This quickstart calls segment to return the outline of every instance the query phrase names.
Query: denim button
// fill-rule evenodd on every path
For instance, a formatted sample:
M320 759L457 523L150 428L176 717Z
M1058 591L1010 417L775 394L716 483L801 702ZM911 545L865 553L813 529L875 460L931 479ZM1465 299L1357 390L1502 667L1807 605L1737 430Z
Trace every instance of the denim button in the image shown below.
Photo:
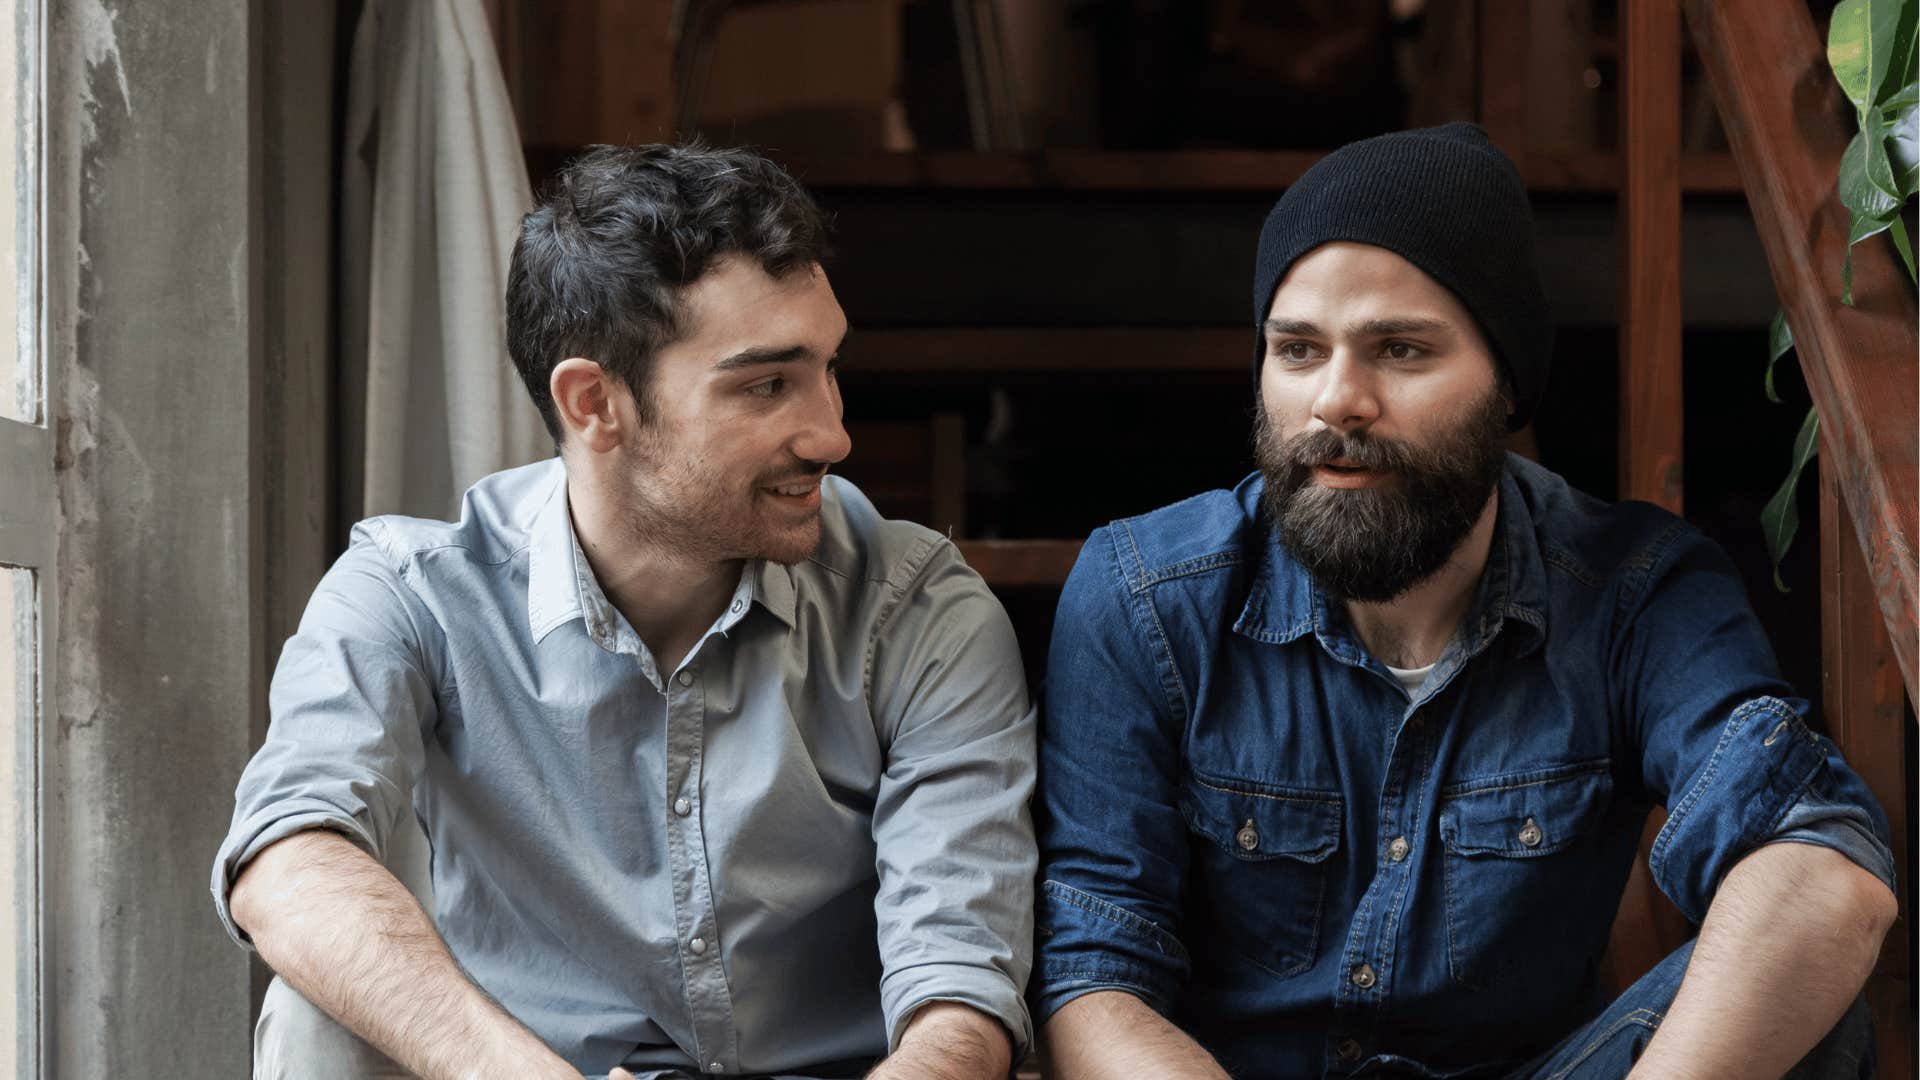
M678 684L683 687L690 686L694 679L692 671L682 670L677 677Z
M707 948L707 944L703 937L694 937L688 943L689 950L696 955L703 955Z
M1538 846L1542 839L1542 832L1533 818L1528 817L1518 833L1518 838L1523 845L1530 847Z
M707 1071L711 1073L719 1073L723 1071L723 1067L721 1063L716 1061L717 1062L710 1062L708 1066Z
M1247 820L1235 835L1236 842L1241 849L1250 852L1257 848L1259 841L1259 834L1252 820Z
M676 814L684 817L690 815L692 809L690 801L684 797L676 800L673 805L673 809Z
M1389 843L1388 854L1391 861L1397 863L1404 861L1410 851L1410 845L1406 838L1404 836L1395 838Z
M1351 1062L1357 1060L1362 1055L1362 1048L1358 1042L1351 1038L1340 1040L1336 1047L1336 1055L1338 1060L1342 1062Z
M1368 964L1362 964L1352 970L1350 977L1351 982L1357 987L1363 990L1370 988L1375 985L1376 977L1374 970Z

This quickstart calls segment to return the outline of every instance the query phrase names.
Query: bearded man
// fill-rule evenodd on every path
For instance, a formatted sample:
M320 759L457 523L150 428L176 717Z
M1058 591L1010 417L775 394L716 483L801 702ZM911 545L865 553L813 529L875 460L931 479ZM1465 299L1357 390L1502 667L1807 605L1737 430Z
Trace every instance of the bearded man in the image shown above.
M385 517L357 525L350 548L320 584L274 675L269 737L240 780L233 824L214 865L212 891L229 931L280 973L259 1024L257 1076L578 1077L582 1075L1003 1078L1031 1037L1022 994L1031 957L1033 716L1011 627L997 601L942 536L879 516L855 488L825 473L850 452L835 369L847 322L820 266L827 230L810 197L774 164L743 150L599 147L567 167L521 227L508 284L510 351L559 448L559 458L490 476L469 490L457 524ZM380 863L403 815L417 815L432 845L432 918Z
M1687 524L1647 504L1604 505L1501 446L1540 401L1552 341L1524 188L1512 164L1471 124L1363 140L1325 157L1279 200L1261 231L1255 277L1257 473L1239 485L1099 529L1088 541L1059 602L1041 728L1041 888L1034 998L1057 1077L1429 1075L1724 1077L1869 1075L1866 1012L1857 997L1896 911L1881 811L1783 683L1729 560ZM1652 878L1700 929L1697 937L1608 1004L1597 969L1650 806L1670 814L1651 851Z

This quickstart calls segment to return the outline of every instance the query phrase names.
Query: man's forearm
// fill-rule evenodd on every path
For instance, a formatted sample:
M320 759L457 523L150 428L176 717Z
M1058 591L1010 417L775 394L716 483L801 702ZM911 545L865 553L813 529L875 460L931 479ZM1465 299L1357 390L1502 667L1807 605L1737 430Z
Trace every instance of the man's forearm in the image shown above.
M1044 1039L1049 1080L1095 1080L1119 1076L1174 1076L1204 1080L1225 1080L1227 1074L1211 1056L1191 1038L1134 995L1120 991L1101 991L1081 996L1061 1007L1047 1023Z
M400 882L380 864L338 833L315 830L292 835L263 850L243 871L230 896L235 922L249 934L264 960L303 996L401 1065L425 1078L534 1077L579 1077L578 1073L484 994L461 971L420 906Z
M1834 850L1800 843L1774 843L1750 853L1730 870L1711 903L1683 981L1660 1027L1631 1075L1637 1077L1685 1078L1781 1076L1833 1027L1859 992L1876 961L1882 941L1897 912L1896 900L1881 882Z

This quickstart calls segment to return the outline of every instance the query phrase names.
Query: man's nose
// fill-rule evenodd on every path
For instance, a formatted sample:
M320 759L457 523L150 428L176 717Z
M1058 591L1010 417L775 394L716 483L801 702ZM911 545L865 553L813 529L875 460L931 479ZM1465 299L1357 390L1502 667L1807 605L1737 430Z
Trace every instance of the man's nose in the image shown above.
M805 428L793 442L792 451L803 460L824 463L830 465L844 460L850 452L851 440L844 426L842 401L836 384L829 380L823 393L815 395L810 405Z
M1342 351L1337 353L1323 368L1323 380L1313 403L1313 417L1326 427L1345 433L1365 427L1378 417L1379 408L1370 373L1365 365Z

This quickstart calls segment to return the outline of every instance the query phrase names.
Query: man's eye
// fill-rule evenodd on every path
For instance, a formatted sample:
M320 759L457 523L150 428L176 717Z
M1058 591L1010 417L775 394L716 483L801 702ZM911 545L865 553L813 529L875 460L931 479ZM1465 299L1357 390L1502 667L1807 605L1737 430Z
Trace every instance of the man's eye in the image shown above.
M1282 359L1293 362L1303 362L1312 358L1312 348L1310 344L1305 342L1296 341L1283 343L1275 349L1275 354Z
M762 382L750 385L745 389L748 394L765 397L772 397L777 395L784 386L784 378L775 377Z
M1387 344L1384 351L1389 358L1400 360L1414 359L1424 354L1418 346L1404 342L1392 342Z

